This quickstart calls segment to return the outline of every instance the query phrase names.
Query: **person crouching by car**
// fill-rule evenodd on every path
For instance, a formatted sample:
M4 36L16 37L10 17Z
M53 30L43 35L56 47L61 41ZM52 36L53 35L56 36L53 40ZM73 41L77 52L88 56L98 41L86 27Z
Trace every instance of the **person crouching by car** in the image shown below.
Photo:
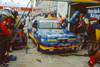
M96 31L95 29L96 33L96 43L95 48L97 48L96 52L95 50L96 53L94 53L95 55L90 56L90 60L88 62L89 66L92 67L97 63L100 61L100 45L98 44L100 40L100 18L99 21L98 19L95 27ZM92 53L93 53L93 52L92 51Z
M90 56L90 61L89 59L88 64L90 67L94 67L94 65L100 61L100 50L98 50L95 55L96 56Z
M97 20L96 31L96 44L98 44L100 40L100 19Z

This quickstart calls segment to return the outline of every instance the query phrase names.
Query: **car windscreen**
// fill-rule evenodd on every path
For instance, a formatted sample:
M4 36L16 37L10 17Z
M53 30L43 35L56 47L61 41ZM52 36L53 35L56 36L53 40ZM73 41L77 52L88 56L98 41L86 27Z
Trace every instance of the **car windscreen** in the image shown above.
M58 22L40 22L39 24L39 28L42 29L61 29L62 28Z

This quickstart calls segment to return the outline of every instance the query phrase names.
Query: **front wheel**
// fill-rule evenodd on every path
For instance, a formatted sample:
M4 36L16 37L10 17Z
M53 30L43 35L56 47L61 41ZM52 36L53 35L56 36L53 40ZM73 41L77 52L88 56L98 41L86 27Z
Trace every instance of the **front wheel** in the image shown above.
M37 50L40 51L40 46L38 42L37 45Z

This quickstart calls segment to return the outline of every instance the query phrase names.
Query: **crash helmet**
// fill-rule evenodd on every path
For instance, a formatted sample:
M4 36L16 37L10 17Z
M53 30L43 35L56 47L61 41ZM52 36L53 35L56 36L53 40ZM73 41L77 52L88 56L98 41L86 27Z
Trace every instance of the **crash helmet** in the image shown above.
M13 11L13 15L19 16L18 15L18 11L14 10L16 11Z
M12 9L10 8L4 8L2 12L2 15L6 15L8 17L12 15Z

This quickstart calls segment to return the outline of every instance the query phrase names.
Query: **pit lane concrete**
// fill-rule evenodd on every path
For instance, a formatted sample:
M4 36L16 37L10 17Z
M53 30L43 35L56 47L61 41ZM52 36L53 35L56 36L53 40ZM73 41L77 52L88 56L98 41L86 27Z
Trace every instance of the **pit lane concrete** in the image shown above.
M47 54L40 52L37 51L36 46L32 41L31 41L27 43L27 47L26 45L23 49L15 51L14 51L11 53L9 54L14 54L12 55L17 56L17 60L16 61L12 61L9 63L9 67L89 67L88 64L89 57L87 56L75 56L75 54L78 55L82 55L87 54L87 50L80 50L76 52L67 53L55 54ZM93 67L100 67L100 64L97 64ZM26 51L27 50L29 51Z

